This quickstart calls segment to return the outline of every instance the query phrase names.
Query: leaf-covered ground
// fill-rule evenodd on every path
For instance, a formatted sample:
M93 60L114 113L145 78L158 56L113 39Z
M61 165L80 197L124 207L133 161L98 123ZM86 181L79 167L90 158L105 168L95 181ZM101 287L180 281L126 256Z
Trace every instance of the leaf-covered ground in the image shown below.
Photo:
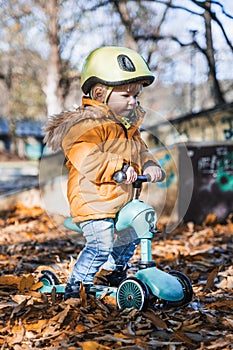
M58 224L60 219L51 220L41 208L28 208L18 205L8 211L0 213L0 325L0 349L70 349L99 350L125 349L233 349L233 225L231 217L225 224L215 224L213 216L209 216L205 223L197 227L191 223L181 226L171 233L163 233L153 241L153 256L158 266L168 271L172 269L178 270L188 275L192 281L194 292L194 299L188 306L174 310L147 309L146 311L127 310L118 310L113 298L108 297L101 299L90 298L72 299L64 302L61 295L54 294L48 295L37 292L40 286L39 277L42 269L46 268L54 271L61 281L65 283L69 273L69 269L84 243L82 236L68 231ZM139 248L132 261L131 274L135 271L139 255Z

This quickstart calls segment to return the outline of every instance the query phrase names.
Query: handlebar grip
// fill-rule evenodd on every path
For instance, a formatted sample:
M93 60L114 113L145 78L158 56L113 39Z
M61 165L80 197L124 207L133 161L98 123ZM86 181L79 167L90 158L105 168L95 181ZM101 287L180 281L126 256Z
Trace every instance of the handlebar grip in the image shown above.
M117 183L123 183L126 179L126 174L122 171L118 171L116 172L115 172L113 176L113 180ZM151 177L148 175L138 175L136 181L134 183L150 182L151 181Z
M146 174L148 175L138 175L136 181L141 182L151 182L151 178L150 175Z
M162 173L162 177L159 182L163 182L165 180L166 176L166 172L162 169L161 168Z
M151 179L150 175L146 174L148 175L139 175L138 174L137 179L136 181L132 183L133 187L136 189L138 188L139 189L141 188L142 182L150 182L151 180Z

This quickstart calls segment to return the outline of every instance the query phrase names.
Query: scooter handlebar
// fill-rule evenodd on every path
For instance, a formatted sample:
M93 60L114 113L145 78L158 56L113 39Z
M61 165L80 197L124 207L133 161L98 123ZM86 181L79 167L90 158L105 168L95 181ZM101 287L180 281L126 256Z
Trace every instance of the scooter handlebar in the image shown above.
M123 183L126 179L127 178L125 172L121 171L117 171L113 176L113 180L117 183ZM151 181L151 177L148 175L138 175L136 181L133 183L137 183L141 184L143 182L149 182Z

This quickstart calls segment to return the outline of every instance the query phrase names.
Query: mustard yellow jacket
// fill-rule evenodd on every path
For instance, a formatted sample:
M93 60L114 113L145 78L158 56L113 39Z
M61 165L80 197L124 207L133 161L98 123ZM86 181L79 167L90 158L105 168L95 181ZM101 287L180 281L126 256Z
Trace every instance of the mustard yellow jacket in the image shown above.
M108 106L95 100L84 97L82 106L74 112L63 113L48 124L46 141L50 146L57 145L61 142L62 148L65 154L67 160L66 165L69 170L67 197L69 201L71 214L74 222L80 222L93 219L114 218L119 210L133 198L133 189L132 185L122 184L117 184L113 181L112 177L115 172L122 169L124 164L131 164L140 175L144 166L149 162L158 165L157 161L149 151L140 134L139 127L144 116L144 112L140 106L137 107L137 113L138 117L134 125L127 129L123 125L120 118L111 111ZM59 137L63 139L58 141Z

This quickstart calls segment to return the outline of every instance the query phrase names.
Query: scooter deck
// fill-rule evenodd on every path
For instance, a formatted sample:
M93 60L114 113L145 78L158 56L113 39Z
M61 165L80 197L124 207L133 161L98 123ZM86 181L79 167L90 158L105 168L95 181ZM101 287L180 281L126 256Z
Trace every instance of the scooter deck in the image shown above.
M117 289L117 287L112 287L101 285L93 285L90 289L89 293L91 294L95 294L96 297L102 296L104 294L109 296L116 297ZM60 294L64 294L65 292L66 284L49 285L45 285L45 283L39 290L38 288L38 292L45 293L52 293L52 292L54 289L55 288L56 293Z

